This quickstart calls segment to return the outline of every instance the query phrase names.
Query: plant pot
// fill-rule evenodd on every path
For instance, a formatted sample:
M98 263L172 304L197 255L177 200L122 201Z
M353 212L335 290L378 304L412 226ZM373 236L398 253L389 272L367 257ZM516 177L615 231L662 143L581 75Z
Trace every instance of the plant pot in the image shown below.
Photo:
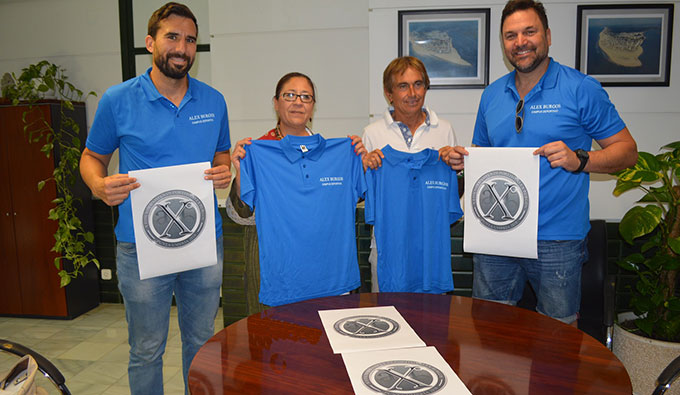
M613 343L613 351L626 368L631 380L634 394L651 394L655 387L656 380L665 367L680 354L680 343L667 342L655 340L634 334L622 328L618 324L614 326ZM676 382L665 394L669 395L680 395L680 382Z

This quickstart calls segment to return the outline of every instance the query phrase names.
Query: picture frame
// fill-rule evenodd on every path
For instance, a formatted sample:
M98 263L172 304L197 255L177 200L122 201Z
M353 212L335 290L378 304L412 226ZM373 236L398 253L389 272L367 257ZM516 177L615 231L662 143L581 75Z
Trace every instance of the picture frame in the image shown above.
M576 69L595 78L604 86L670 86L670 74L674 4L662 4L591 5L578 5L577 12Z
M425 64L430 80L430 89L485 88L489 82L489 54L490 8L473 9L398 10L398 56L415 56Z

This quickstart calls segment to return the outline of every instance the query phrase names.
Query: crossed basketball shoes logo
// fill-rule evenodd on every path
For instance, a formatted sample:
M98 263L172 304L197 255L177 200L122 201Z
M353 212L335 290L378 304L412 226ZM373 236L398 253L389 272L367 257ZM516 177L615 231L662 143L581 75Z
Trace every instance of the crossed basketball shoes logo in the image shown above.
M150 240L159 246L171 248L181 247L190 243L197 238L203 229L206 219L206 210L200 199L188 191L180 190L171 190L154 197L146 206L143 213L143 225L145 233Z
M334 329L339 333L346 336L357 338L376 338L388 336L399 331L399 324L395 321L386 317L367 315L361 316L355 316L347 317L338 321L334 325Z
M396 360L378 363L367 368L362 375L362 380L366 386L372 390L382 394L395 394L424 395L436 393L444 387L446 383L446 377L439 369L431 365L420 362L404 360Z
M494 170L481 176L473 187L471 197L474 215L485 227L499 231L506 231L514 228L521 224L527 215L529 204L529 195L524 183L516 176L509 172L501 170Z

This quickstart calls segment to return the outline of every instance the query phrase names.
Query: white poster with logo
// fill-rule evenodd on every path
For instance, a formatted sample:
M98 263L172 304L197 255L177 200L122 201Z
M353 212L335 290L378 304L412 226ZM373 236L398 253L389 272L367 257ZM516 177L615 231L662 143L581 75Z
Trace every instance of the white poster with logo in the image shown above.
M342 356L355 394L360 395L389 394L444 394L451 395L472 394L435 347L420 347L353 353L343 353Z
M130 193L140 280L217 264L213 182L204 178L204 171L211 167L209 162L192 164L131 171L128 176L136 178L141 186Z
M464 200L465 210L464 233L464 252L537 259L537 242L540 160L540 156L532 154L537 148L503 148L471 147L467 149L469 153L465 158L465 189Z
M380 307L371 307L344 309L326 310L318 311L321 321L334 353L339 353L411 347L423 347L425 344L393 305Z

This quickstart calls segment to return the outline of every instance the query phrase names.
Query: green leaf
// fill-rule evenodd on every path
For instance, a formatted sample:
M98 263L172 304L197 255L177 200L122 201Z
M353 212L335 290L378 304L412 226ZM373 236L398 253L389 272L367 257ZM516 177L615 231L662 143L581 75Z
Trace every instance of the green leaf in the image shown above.
M641 253L632 254L617 262L618 265L622 268L629 271L637 272L640 270L639 265L643 263L645 259Z
M666 148L673 149L680 149L680 141L676 141L663 146L662 149Z
M666 203L672 200L669 193L667 189L662 187L658 188L652 187L649 192L638 201L638 203L648 203L650 202L654 203L659 202L664 202Z
M658 225L661 221L662 213L662 208L653 205L643 206L645 207L637 206L633 207L625 214L620 223L619 227L619 231L623 239L631 245L635 238L651 233Z
M45 184L45 181L43 180L38 182L37 187L38 191L40 191L44 188Z
M64 270L63 270L59 272L59 275L61 279L60 284L61 287L65 287L66 286L71 282L71 278L69 274Z
M637 188L641 185L639 181L624 181L618 178L615 188L613 192L614 196L619 196L623 193L629 190Z
M680 237L673 238L669 237L668 242L668 243L670 247L676 254L680 254Z
M635 169L648 170L655 173L661 171L661 166L655 155L642 151L638 153L638 160Z
M89 243L92 243L94 240L94 236L92 232L87 232L83 234L84 239Z

